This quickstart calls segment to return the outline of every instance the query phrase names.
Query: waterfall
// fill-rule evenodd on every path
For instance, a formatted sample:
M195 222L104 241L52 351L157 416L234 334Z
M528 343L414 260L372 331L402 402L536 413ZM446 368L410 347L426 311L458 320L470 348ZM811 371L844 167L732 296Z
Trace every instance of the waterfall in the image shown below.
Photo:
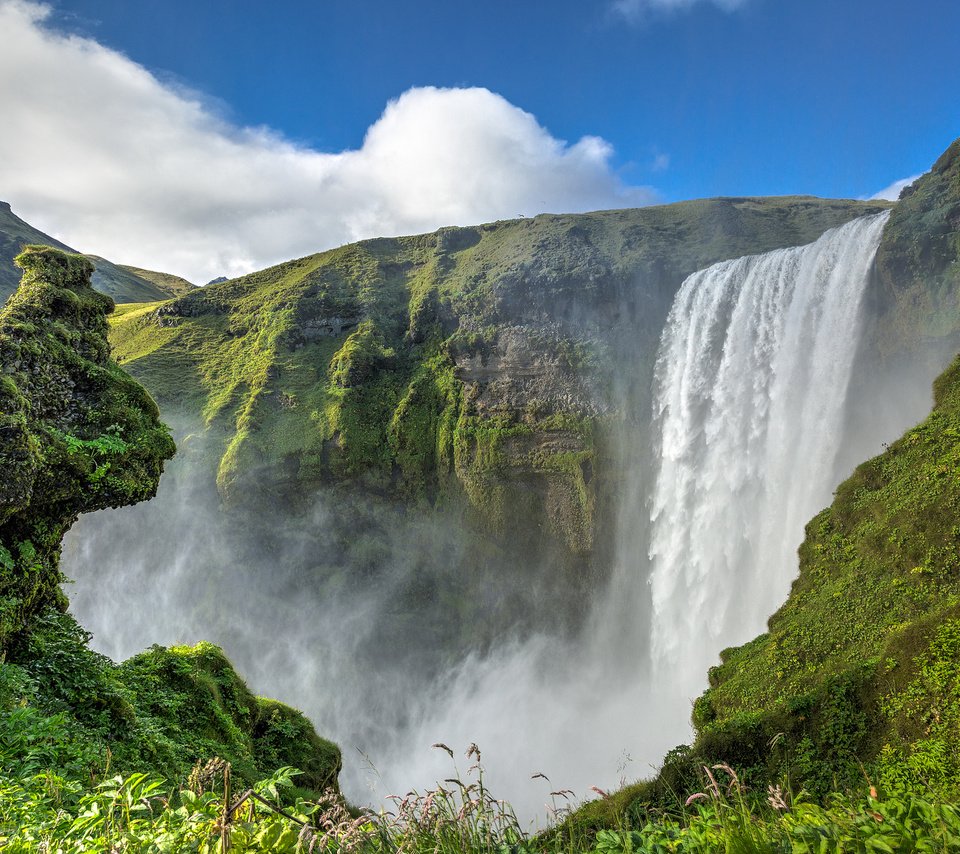
M845 401L859 335L859 306L888 211L830 230L812 244L719 263L688 277L676 297L660 341L653 387L654 458L658 470L651 495L650 590L652 603L651 650L653 669L694 693L720 648L752 638L785 597L797 567L796 553L807 521L830 502L831 492L843 473L835 471L835 459L841 438Z

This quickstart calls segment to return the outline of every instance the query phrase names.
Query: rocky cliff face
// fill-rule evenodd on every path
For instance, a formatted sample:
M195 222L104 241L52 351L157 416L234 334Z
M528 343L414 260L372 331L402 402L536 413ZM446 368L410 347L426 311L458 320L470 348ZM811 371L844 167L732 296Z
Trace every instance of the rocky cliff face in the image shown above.
M111 300L90 288L91 263L84 258L47 247L28 247L16 260L24 272L22 285L0 314L0 546L0 649L6 648L12 636L26 628L34 615L52 604L61 605L59 559L61 538L80 513L142 501L155 493L164 461L172 456L175 448L155 405L143 388L118 368L108 354L106 313L114 307Z
M112 339L126 367L152 390L165 412L194 415L216 440L212 452L221 496L234 507L265 493L295 500L325 484L357 484L372 494L441 507L463 506L488 531L505 536L519 520L568 555L588 555L598 538L606 476L616 476L606 432L646 404L652 358L673 293L687 273L720 259L811 241L826 229L878 208L876 204L789 199L722 199L639 210L532 219L442 230L429 236L366 241L204 289L155 308L131 310L118 317Z
M709 675L710 687L694 706L695 743L669 754L658 780L624 793L626 799L654 800L697 787L699 767L720 761L734 765L754 787L785 780L814 794L863 786L866 779L886 792L923 791L951 801L960 793L960 764L955 759L960 733L960 695L955 666L960 640L960 360L955 359L933 384L933 411L875 458L863 463L837 489L833 503L807 524L798 576L785 603L769 620L768 631L742 646L725 650ZM960 139L903 196L891 214L876 259L855 396L874 419L886 410L915 406L918 378L941 369L947 353L960 350Z

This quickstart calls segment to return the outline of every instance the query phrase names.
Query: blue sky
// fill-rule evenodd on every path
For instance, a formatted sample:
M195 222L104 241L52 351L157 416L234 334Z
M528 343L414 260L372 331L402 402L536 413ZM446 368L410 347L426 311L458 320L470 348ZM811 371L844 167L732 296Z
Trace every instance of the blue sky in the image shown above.
M946 0L750 0L728 12L708 1L631 22L604 3L579 0L488 0L484 2L361 0L264 3L251 0L66 0L57 4L66 22L148 66L220 99L238 124L266 124L312 146L333 151L357 146L388 100L413 86L485 86L537 117L554 135L569 140L596 133L614 145L616 163L632 181L654 184L668 200L723 194L776 194L800 192L831 196L857 196L924 169L960 131L960 63L956 62L960 4Z
M18 64L9 74L48 81L31 102L8 106L15 89L0 90L0 109L47 132L17 151L0 150L0 192L19 210L83 244L117 255L117 248L140 246L139 260L178 267L196 278L211 270L233 272L356 237L434 227L440 224L550 210L608 207L718 195L810 194L839 197L863 197L924 170L960 132L960 63L955 62L960 5L949 0L600 0L493 0L472 4L418 0L356 0L266 3L238 0L54 0L45 8L27 0L0 0L0 11L18 23L0 30L0 53L16 53ZM262 162L264 146L304 153L302 174L317 177L317 197L344 183L339 171L309 154L362 153L369 133L399 97L403 131L382 132L379 152L338 200L347 213L339 230L331 207L287 247L278 240L241 252L242 237L214 255L199 242L188 254L166 254L155 234L179 225L172 215L135 229L117 222L114 242L104 236L108 210L89 214L92 190L120 182L120 165L104 181L103 162L144 154L124 167L133 184L143 184L146 165L170 155L148 153L181 121L204 134L184 134L184 155L167 167L164 187L142 186L136 195L154 210L176 208L173 174L212 174L199 149L256 143L246 162ZM205 232L207 219L235 217L249 247L265 229L235 198L213 208L196 199L182 204L196 214L179 227ZM410 127L417 122L448 143L450 167L435 174L428 163L388 162L392 148L425 149ZM96 140L90 126L122 125L115 85L159 106L119 133ZM486 171L507 188L528 172L531 157L545 167L521 194L456 184L456 175ZM284 220L280 232L311 206L304 198L283 215L281 183L274 198L261 188L261 203ZM44 179L43 160L69 162L75 198ZM418 195L413 176L438 185L412 213L400 195ZM506 128L484 148L465 141L478 128ZM372 180L383 195L361 211L350 207ZM54 114L58 136L81 141L69 150L51 148ZM453 90L444 97L401 98L405 93L432 93L425 86ZM86 76L80 55L86 56L90 78L79 95L64 94ZM85 114L67 122L72 104L89 99ZM131 203L119 191L105 196L115 208ZM150 117L170 109L178 118L152 124ZM388 185L399 171L412 176L404 187ZM491 95L485 103L462 94L480 89ZM97 183L81 187L77 174L98 175ZM532 115L535 124L523 129L520 110ZM433 158L445 161L448 149L440 146ZM496 160L514 158L514 173ZM226 239L211 226L209 241ZM237 166L228 175L254 174ZM490 197L471 206L461 199Z

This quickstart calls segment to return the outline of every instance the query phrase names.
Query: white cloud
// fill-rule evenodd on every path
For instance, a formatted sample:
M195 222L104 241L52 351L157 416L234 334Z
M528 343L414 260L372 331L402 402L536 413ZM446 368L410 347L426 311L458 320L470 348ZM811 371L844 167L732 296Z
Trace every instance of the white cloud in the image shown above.
M906 187L913 184L921 175L915 175L910 177L898 180L882 190L874 194L867 197L870 200L897 200L902 190Z
M710 3L724 11L731 12L743 7L750 0L613 0L610 7L615 14L621 16L631 22L637 22L645 19L651 14L684 11L702 2Z
M175 272L201 282L220 274L232 275L361 238L428 231L447 224L467 224L547 211L564 212L643 205L657 199L652 189L625 185L611 167L612 149L604 140L588 135L572 145L555 138L529 114L487 89L413 88L389 103L358 149L331 154L297 146L270 129L232 126L206 107L200 97L166 85L130 59L87 38L58 32L47 26L50 9L27 0L0 0L0 107L4 128L0 136L0 195L27 221L79 248L119 261Z

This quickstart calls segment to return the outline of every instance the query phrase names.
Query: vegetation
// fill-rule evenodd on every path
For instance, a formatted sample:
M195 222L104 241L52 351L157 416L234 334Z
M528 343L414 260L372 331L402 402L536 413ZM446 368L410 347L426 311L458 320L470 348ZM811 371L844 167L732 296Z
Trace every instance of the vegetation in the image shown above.
M214 439L203 448L227 505L258 504L264 495L294 503L323 484L361 484L366 493L416 505L471 508L481 529L510 539L509 520L519 519L559 545L578 567L593 548L602 508L597 486L610 463L603 439L609 425L628 411L610 379L612 361L625 357L638 362L636 387L643 390L652 354L635 351L638 338L653 348L676 287L692 271L719 259L812 241L825 229L877 208L879 204L799 199L722 199L635 210L501 222L413 237L364 241L191 292L168 304L132 307L115 316L112 340L120 361L148 388L171 418L190 420Z
M947 851L960 847L960 685L955 664L960 651L960 358L937 382L932 415L840 486L834 503L809 524L795 588L762 637L724 654L694 712L697 740L668 754L657 777L570 811L567 791L553 791L558 823L534 834L486 789L477 746L466 751L472 767L431 791L397 797L395 810L373 814L354 810L335 792L341 754L293 708L254 696L215 646L154 648L118 665L91 651L87 634L65 613L58 564L61 535L81 511L149 498L174 447L150 397L111 361L104 336L110 301L89 288L89 260L34 246L20 256L25 281L0 316L0 646L0 844L10 851L482 851L486 852ZM207 431L201 453L226 501L240 503L280 472L285 501L320 484L360 484L369 495L432 509L465 506L488 532L509 538L511 525L536 515L572 555L591 552L604 496L596 481L607 465L605 435L621 417L606 368L624 330L661 323L673 290L686 273L713 260L807 240L865 210L863 204L792 200L716 200L656 209L537 219L356 244L183 295L170 302L122 307L113 330L117 354L167 406L178 400ZM952 277L951 257L920 247L905 268L882 258L877 276L933 264ZM953 158L913 192L924 205L946 208L934 184L953 181ZM950 280L932 288L940 313L949 313ZM891 217L894 242L909 226ZM932 242L959 249L949 231ZM535 367L534 381L525 384L520 364ZM533 494L541 504L515 514Z
M4 367L0 388L0 653L7 650L38 612L66 604L60 589L59 555L62 536L81 512L137 502L154 495L164 461L173 455L174 446L155 405L143 388L119 369L109 357L105 313L113 307L110 299L89 287L92 265L84 258L47 247L28 247L16 260L24 271L23 284L0 311L0 362Z
M319 738L299 711L252 695L218 648L206 643L190 648L153 648L118 666L89 648L89 637L65 611L59 562L62 535L82 512L137 502L154 495L164 461L173 455L174 445L149 394L110 360L105 321L113 301L90 288L91 262L49 247L30 246L16 259L25 272L19 289L0 312L0 438L0 792L0 812L8 808L3 798L22 795L21 780L45 780L53 804L119 772L150 772L181 784L199 759L217 755L231 763L239 780L250 783L296 760L304 793L335 788L341 760L336 746Z
M118 268L139 278L153 284L170 297L182 296L192 291L197 286L183 278L172 274L149 270L128 265L117 265Z
M633 829L624 821L616 827L583 834L568 822L538 834L524 829L509 807L486 790L479 761L466 776L458 774L430 791L392 797L392 807L376 812L354 810L333 791L313 800L289 797L298 770L287 767L243 790L234 784L229 764L216 759L196 766L187 785L172 788L164 779L142 774L112 777L91 787L51 774L0 778L0 843L10 852L35 852L53 847L64 852L180 851L295 854L308 851L431 854L704 854L720 851L782 854L820 854L824 852L948 852L960 846L960 808L911 795L882 797L873 789L856 798L835 795L823 806L802 795L793 797L773 785L761 796L746 791L729 765L703 769L705 787L671 809L642 818ZM569 793L553 792L552 798L563 803ZM467 755L479 755L474 744Z

